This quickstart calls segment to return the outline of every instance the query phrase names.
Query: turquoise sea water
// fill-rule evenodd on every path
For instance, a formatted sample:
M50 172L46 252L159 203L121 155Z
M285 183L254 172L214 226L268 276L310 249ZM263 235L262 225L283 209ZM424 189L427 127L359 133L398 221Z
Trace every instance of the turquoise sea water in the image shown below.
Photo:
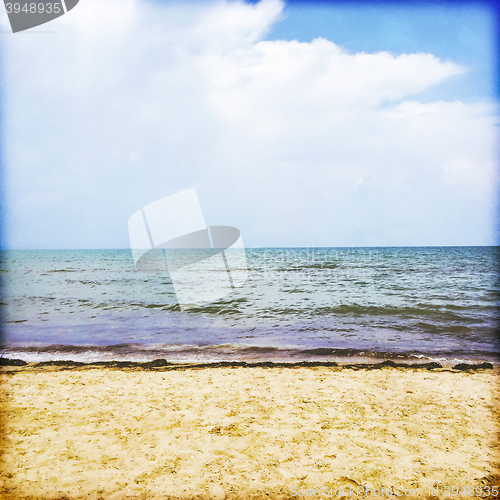
M111 359L148 360L159 358L175 361L266 360L279 361L326 360L331 361L384 359L419 360L428 358L441 361L474 360L497 362L498 344L497 336L499 287L497 272L499 247L407 247L401 248L264 248L247 250L248 279L244 286L218 301L184 311L180 311L169 275L143 273L135 270L130 250L80 250L6 251L2 253L2 283L3 355L33 361L54 359L95 360Z

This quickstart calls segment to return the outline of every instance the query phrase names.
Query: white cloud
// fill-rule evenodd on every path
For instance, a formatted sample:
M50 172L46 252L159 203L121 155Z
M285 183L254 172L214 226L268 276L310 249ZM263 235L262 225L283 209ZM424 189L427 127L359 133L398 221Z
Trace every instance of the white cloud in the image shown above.
M290 124L297 122L304 126L304 118L309 121L330 123L343 112L362 107L374 108L386 100L398 100L415 94L439 83L450 77L464 72L464 68L450 62L442 62L430 54L406 54L395 56L385 52L373 54L349 54L330 41L319 38L309 43L300 43L296 41L260 42L223 55L212 53L198 60L206 79L210 84L208 91L214 105L219 112L233 124L247 130L258 129L262 134L261 123L266 122L265 134L275 131L287 131Z
M491 105L456 102L419 103L417 94L467 70L429 54L349 53L331 41L319 38L307 44L294 41L261 41L282 15L283 3L277 0L264 0L254 5L236 2L165 4L132 0L84 0L74 10L50 24L56 34L5 37L6 69L7 193L10 242L12 246L87 247L127 246L127 219L137 208L183 189L196 186L209 223L232 224L241 229L248 245L319 245L478 244L492 242L495 110Z

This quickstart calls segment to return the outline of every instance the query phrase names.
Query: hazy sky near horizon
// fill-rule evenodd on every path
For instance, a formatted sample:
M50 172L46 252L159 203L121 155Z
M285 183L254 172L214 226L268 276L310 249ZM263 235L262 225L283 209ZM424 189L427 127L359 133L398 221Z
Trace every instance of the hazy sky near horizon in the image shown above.
M252 4L232 1L176 2L136 0L82 0L70 13L33 30L52 33L3 34L3 156L5 244L9 248L128 248L128 218L138 209L160 198L195 187L208 225L232 225L240 229L246 246L353 246L496 245L494 227L497 180L495 170L496 105L494 91L494 18L488 7L477 4L437 5L298 3L265 0ZM1 30L9 30L5 9L1 9Z

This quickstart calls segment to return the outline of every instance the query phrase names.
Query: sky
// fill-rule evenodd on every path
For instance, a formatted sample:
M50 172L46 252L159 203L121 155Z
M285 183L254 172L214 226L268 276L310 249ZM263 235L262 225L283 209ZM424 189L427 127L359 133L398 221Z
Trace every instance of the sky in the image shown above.
M495 214L497 177L495 172L497 111L494 92L495 63L493 14L482 4L406 4L286 3L279 0L263 0L253 4L236 1L173 2L138 0L82 0L70 13L25 33L10 34L4 8L0 10L3 94L3 199L6 248L26 249L65 248L129 248L128 219L142 207L161 198L195 187L207 225L231 225L240 229L246 247L496 245Z

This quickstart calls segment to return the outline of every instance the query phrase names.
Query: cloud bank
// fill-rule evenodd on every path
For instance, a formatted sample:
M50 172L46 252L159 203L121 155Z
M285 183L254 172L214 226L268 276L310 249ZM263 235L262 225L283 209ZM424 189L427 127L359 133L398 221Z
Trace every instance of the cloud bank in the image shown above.
M5 36L4 166L8 246L19 248L127 248L127 220L141 206L184 189L196 187L208 224L221 220L241 229L246 246L369 246L494 244L495 162L495 108L492 103L419 102L419 93L451 78L459 78L468 69L455 62L440 60L431 54L350 53L330 40L318 38L309 43L264 40L283 15L284 4L277 0L265 0L253 5L237 2L165 4L135 0L86 0L71 12L48 25L55 33Z

